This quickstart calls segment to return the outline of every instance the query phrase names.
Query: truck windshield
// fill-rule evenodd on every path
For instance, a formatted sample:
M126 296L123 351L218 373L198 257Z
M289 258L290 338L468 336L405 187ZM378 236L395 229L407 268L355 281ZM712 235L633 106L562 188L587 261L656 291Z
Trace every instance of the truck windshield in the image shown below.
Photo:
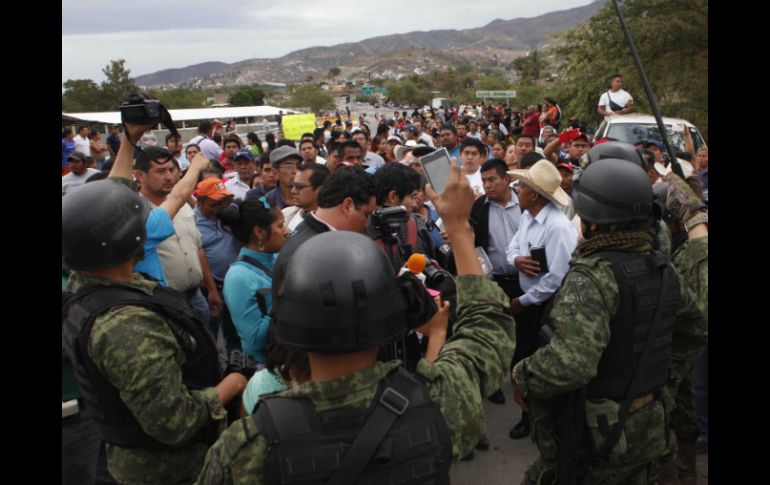
M643 140L663 140L656 124L622 123L612 123L606 136L607 137L633 144ZM686 151L682 134L673 132L670 125L666 125L667 133L670 142L674 151ZM688 128L692 136L695 150L706 144L695 128Z

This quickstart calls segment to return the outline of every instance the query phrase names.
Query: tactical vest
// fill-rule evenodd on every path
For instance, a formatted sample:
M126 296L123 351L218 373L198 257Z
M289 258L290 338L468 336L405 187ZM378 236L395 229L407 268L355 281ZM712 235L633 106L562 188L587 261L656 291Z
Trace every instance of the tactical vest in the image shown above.
M268 451L263 470L265 483L286 485L291 484L327 483L333 475L337 483L376 484L448 484L452 450L452 444L448 428L437 404L431 401L425 384L416 376L399 367L381 381L370 409L353 410L349 408L338 409L317 413L310 398L263 397L252 417L268 440ZM378 443L373 443L371 459L351 460L365 447L358 441L375 435L373 423L389 412L397 416L385 435ZM352 453L347 460L365 465L361 473L335 475L348 453Z
M66 349L74 365L82 396L106 442L126 448L153 446L166 446L145 433L136 419L121 399L118 390L102 375L87 352L87 348L93 323L98 316L113 307L126 306L141 306L174 322L168 325L187 358L182 367L182 381L188 389L193 390L212 387L218 383L221 377L216 346L197 315L182 293L169 288L159 286L154 289L152 296L131 288L96 286L84 289L70 296L63 302L62 315ZM206 441L212 443L216 438L218 426L214 421L207 427L203 428L193 441Z
M632 399L658 390L666 385L673 333L673 324L681 302L678 279L672 267L662 255L636 255L622 252L604 251L594 255L611 263L619 291L619 307L610 324L611 338L599 362L597 375L587 386L587 399L604 398L622 401L630 390ZM662 305L657 334L651 344L650 355L644 369L638 369L640 382L635 390L629 389L632 376L646 341L658 305ZM663 276L667 281L667 292L661 297L661 265L665 265Z

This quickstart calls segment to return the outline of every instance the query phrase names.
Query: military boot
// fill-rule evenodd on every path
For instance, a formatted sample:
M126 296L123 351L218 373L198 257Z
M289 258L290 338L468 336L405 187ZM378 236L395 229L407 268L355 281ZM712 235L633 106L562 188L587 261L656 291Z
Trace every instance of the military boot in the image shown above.
M677 470L673 453L659 458L659 465L660 463L657 485L681 485L677 475Z
M689 444L679 443L677 446L676 462L675 462L677 472L681 485L697 485L697 473L696 462L697 446L695 443Z

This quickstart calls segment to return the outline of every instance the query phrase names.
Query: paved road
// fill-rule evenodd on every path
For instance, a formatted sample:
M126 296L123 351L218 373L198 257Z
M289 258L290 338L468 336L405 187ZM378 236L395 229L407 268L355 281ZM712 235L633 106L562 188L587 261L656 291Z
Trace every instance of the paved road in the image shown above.
M455 485L515 485L521 483L526 470L539 454L531 439L513 440L507 437L511 427L519 421L520 409L513 403L511 387L509 382L503 385L506 401L505 405L497 405L487 401L485 405L487 436L490 442L490 448L486 451L475 450L473 461L461 461L450 469L451 483ZM698 485L708 485L708 454L698 454Z

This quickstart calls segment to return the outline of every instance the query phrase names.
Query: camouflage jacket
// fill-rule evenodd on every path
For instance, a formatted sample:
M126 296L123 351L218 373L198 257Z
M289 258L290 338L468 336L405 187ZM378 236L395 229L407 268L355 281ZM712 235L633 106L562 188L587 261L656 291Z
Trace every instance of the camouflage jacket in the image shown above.
M542 457L537 463L540 469L531 471L536 474L547 468L555 468L558 446L553 413L544 399L585 386L596 376L598 364L610 339L610 323L619 307L619 290L610 262L597 257L579 258L574 260L555 298L550 317L555 327L554 335L549 344L537 350L533 355L519 363L513 370L513 378L530 406L534 426L533 436ZM585 483L601 481L598 477L611 477L627 468L648 462L662 453L664 448L664 409L661 403L653 400L651 405L645 406L630 415L624 427L625 445L621 455L611 455L610 459L590 471ZM700 313L692 296L678 273L682 303L674 324L675 330L700 325ZM613 404L608 400L592 400L592 407ZM671 406L670 397L664 392L664 400Z
M449 428L453 446L453 462L470 452L485 431L483 407L484 397L490 395L501 385L510 363L515 345L514 321L505 311L508 306L508 299L496 284L480 276L462 276L457 279L458 287L458 318L453 335L440 352L436 361L431 364L424 360L419 361L416 371L426 379L431 399L438 404ZM262 469L267 452L267 442L251 417L246 417L233 424L210 449L197 483L202 484L263 484ZM347 376L325 381L309 382L278 394L282 396L310 398L319 412L345 407L362 408L369 407L377 389L378 382L400 363L394 361L385 363L377 362L374 366Z
M595 377L598 364L610 338L610 323L618 308L619 302L619 291L610 262L596 257L576 258L556 295L550 316L555 328L554 336L548 345L537 350L533 355L519 363L513 371L516 382L521 390L523 397L533 399L546 398L576 389L587 384ZM682 303L674 324L675 339L677 330L701 326L701 315L692 294L678 273Z
M206 442L187 444L190 439L212 420L224 420L226 412L220 403L215 388L189 391L182 382L181 366L186 357L169 327L174 323L142 307L122 306L111 309L95 319L87 347L89 355L101 373L119 390L121 398L148 435L173 448L148 447L127 449L107 444L108 468L113 477L122 483L151 484L191 483L199 471L207 449ZM69 291L75 292L82 288L98 285L130 287L151 295L157 284L134 272L132 283L128 283L86 276L78 272L73 272L68 285Z
M672 262L683 278L685 286L689 289L702 316L702 320L694 321L692 325L685 325L675 326L670 371L669 390L673 392L678 384L689 372L696 359L703 353L708 342L708 236L692 240L688 240L681 244L675 251L672 258Z

